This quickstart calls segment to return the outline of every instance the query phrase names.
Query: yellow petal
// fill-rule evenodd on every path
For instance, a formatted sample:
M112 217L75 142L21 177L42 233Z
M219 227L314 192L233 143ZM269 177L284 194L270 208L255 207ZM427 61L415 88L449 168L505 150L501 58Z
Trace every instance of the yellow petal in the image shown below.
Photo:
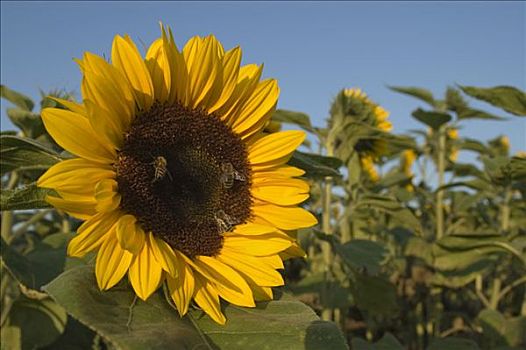
M232 125L245 102L252 94L257 86L262 73L263 65L259 65L251 64L240 67L238 75L238 81L229 99L222 107L218 109L218 113L227 124L228 125Z
M280 253L280 257L285 260L298 257L306 258L307 256L306 252L295 242L288 249Z
M163 51L166 55L166 59L168 63L170 71L170 93L168 101L173 103L177 101L181 102L185 101L187 91L188 75L187 66L182 53L178 49L173 38L173 34L168 27L169 35L169 39L164 28L161 24L163 47Z
M119 243L122 248L134 254L138 254L142 249L144 244L145 238L145 234L141 227L138 224L135 217L131 215L126 214L126 215L121 216L116 226L116 236Z
M42 119L47 130L54 140L61 146L68 151L76 155L96 162L109 163L113 163L116 155L115 150L100 143L87 118L79 114L64 110L52 108L47 108L42 111Z
M277 233L252 236L224 235L223 251L232 251L254 256L267 256L276 254L290 247L292 243L291 240L283 235L278 235Z
M121 214L117 212L113 212L111 213L101 213L94 216L85 222L78 228L77 235L70 240L67 250L68 255L76 257L82 257L87 253L99 247L106 238L106 237Z
M246 282L238 273L228 266L222 263L215 258L204 256L197 256L193 261L195 269L202 275L212 281L214 286L217 290L222 298L233 304L248 307L254 307L255 305L251 290Z
M191 302L195 287L195 279L191 268L183 259L178 257L179 253L176 252L176 260L175 264L177 268L177 272L174 278L170 276L167 276L167 281L170 294L178 310L181 317L187 313L190 302Z
M198 306L208 315L216 322L222 325L226 324L226 319L221 310L219 300L219 295L216 289L212 285L203 278L199 276L196 276L195 283L195 292L194 299Z
M146 56L146 65L149 71L154 89L154 96L156 100L162 103L168 99L170 92L171 77L170 76L170 65L166 53L163 48L163 40L160 38L154 41L148 50Z
M45 200L49 203L54 207L64 211L70 215L81 220L85 220L96 214L96 200L77 200L65 199L51 196L47 196Z
M154 93L152 81L148 70L138 50L131 40L126 40L117 35L113 41L112 52L112 64L116 67L123 73L132 87L135 95L135 97L140 109L147 110L152 106Z
M240 66L241 58L241 49L237 47L231 50L230 50L222 57L221 61L223 69L222 68L223 75L222 80L223 86L220 97L217 100L208 110L209 113L212 113L225 105L232 95L237 84Z
M263 205L257 205L253 206L253 211L255 216L258 216L273 224L280 229L291 230L310 227L317 224L317 219L307 210L297 207L283 207L270 204Z
M263 137L251 144L248 149L249 153L248 157L251 164L255 164L262 163L279 159L288 155L295 151L301 144L305 138L306 134L302 131L290 130L292 131L284 131L271 134Z
M207 100L214 91L214 87L217 77L221 77L222 72L217 47L218 43L214 36L209 36L203 39L196 35L188 41L183 50L183 54L188 68L188 88L186 98L186 105L192 108L198 107L207 102Z
M78 193L86 195L94 195L94 190L96 185L100 180L114 178L115 174L111 166L94 162L80 158L75 158L62 161L54 165L50 168L38 179L37 184L40 187L51 188L63 192L74 193Z
M249 276L257 285L264 286L280 286L284 284L281 274L269 265L259 258L244 254L227 251L222 253L216 258L220 261L228 265L245 276Z
M88 52L84 54L83 64L83 68L84 77L81 89L84 100L90 100L103 109L109 112L112 120L117 122L122 126L121 130L127 130L135 114L136 104L132 88L124 75L118 69L107 62L102 58Z
M233 130L237 133L243 136L247 130L250 130L254 125L258 125L260 130L273 113L275 109L279 95L279 89L276 80L270 79L259 83L254 92L243 106L232 126Z
M95 198L97 202L96 208L97 212L109 212L117 209L120 204L121 198L120 194L117 191L117 182L112 179L103 179L96 184L95 191Z
M89 119L90 124L95 132L102 140L102 141L113 149L121 149L124 139L125 127L121 125L118 119L111 115L111 113L99 106L91 100L85 99L84 101Z
M246 235L250 236L255 235L259 235L271 233L276 231L276 228L271 226L264 225L252 223L248 223L246 224L236 225L233 230L233 233L241 235Z
M68 109L73 112L81 115L86 116L87 114L85 107L81 104L75 103L77 102L67 100L52 96L47 97L51 99L66 107Z
M157 262L153 254L149 240L147 238L139 255L135 255L129 269L129 280L138 297L145 301L158 288L161 282L162 274L162 268Z
M256 198L262 200L275 204L288 206L298 204L306 200L309 196L309 186L305 181L297 179L282 179L278 180L270 179L266 181L254 182L251 191L252 195Z
M101 290L106 290L112 287L119 282L126 273L129 267L133 257L133 254L121 248L114 233L110 233L102 245L97 255L95 270L96 277L98 285Z
M158 264L173 277L177 274L177 268L176 264L177 258L173 250L170 245L163 240L154 237L152 233L149 234L150 245L152 249L153 256L154 256Z
M294 167L286 165L276 167L275 169L269 169L265 171L261 171L253 172L252 176L254 181L257 181L261 179L272 178L294 177L298 177L304 175L305 171L299 168Z

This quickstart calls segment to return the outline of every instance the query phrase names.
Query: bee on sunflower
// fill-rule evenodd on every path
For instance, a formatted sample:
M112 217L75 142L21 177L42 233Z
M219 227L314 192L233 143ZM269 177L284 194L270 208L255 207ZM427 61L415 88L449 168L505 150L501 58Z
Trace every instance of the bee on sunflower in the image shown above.
M300 178L305 171L285 164L306 136L303 131L283 131L267 134L262 132L276 108L279 91L276 79L261 80L262 66L253 64L241 65L241 49L237 47L227 51L213 35L191 38L181 51L176 45L171 30L161 26L161 36L151 44L143 58L131 38L118 36L112 41L111 64L95 54L87 53L77 61L82 72L82 103L55 99L67 109L47 108L42 112L45 128L58 144L74 156L55 165L38 179L38 186L54 189L59 196L47 196L48 203L84 221L68 246L68 255L79 257L96 250L95 273L100 290L110 289L126 275L137 296L145 300L164 283L181 316L186 315L192 300L217 323L223 324L227 321L220 308L220 298L238 306L255 307L255 301L273 299L272 287L283 285L284 281L278 270L283 268L283 258L305 255L291 234L296 230L314 225L318 222L310 212L297 206L309 197L309 184Z

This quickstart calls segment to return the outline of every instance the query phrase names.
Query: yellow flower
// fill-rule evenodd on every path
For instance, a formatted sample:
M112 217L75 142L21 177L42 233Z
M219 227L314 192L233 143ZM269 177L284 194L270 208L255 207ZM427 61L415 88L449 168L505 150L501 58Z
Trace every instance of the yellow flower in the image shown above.
M510 141L508 137L506 136L501 136L499 139L500 143L503 148L506 154L507 152L508 154L510 147Z
M80 257L91 251L97 251L95 274L100 289L108 290L126 275L139 298L145 300L165 282L181 316L186 313L192 300L213 319L220 324L227 322L220 308L220 298L239 306L254 307L254 300L272 299L272 287L283 285L284 281L277 269L283 269L282 258L305 255L288 232L316 224L316 217L297 205L309 197L309 185L298 177L304 174L302 170L285 164L306 136L303 131L286 131L265 135L261 131L275 110L280 88L274 78L260 81L262 66L252 64L241 66L241 50L238 46L226 52L214 36L192 37L180 52L175 44L172 33L162 28L162 36L152 43L144 59L130 37L115 36L110 63L89 52L78 62L82 71L82 104L56 99L69 110L49 108L43 111L42 116L46 129L59 145L77 157L52 166L38 181L39 186L54 189L60 197L47 197L50 204L84 221L67 247L70 256Z
M456 162L458 158L459 150L457 146L453 145L450 147L448 159L452 162ZM458 140L459 136L458 129L454 128L449 128L447 131L447 138L449 141L453 141Z
M364 171L368 176L372 182L376 182L379 181L380 177L375 167L373 158L370 156L362 156L364 157L360 157L360 161L362 168Z
M402 170L407 176L411 176L412 174L412 169L411 171L412 166L416 159L416 153L413 149L410 149L403 151L400 160L400 166Z

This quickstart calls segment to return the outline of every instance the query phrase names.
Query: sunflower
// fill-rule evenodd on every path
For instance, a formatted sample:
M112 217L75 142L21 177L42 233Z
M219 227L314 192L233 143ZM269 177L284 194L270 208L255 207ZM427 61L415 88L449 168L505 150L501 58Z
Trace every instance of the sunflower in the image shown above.
M343 95L348 101L349 109L347 113L354 116L357 116L360 120L381 131L387 133L392 130L392 123L388 120L389 112L368 98L367 94L359 88L349 88L343 90ZM354 148L358 153L361 166L364 171L373 182L379 181L380 177L374 165L378 160L382 156L388 153L388 145L385 139L377 138L362 138L355 144Z
M417 157L417 155L415 151L411 149L408 149L403 151L400 157L400 168L403 173L408 177L412 177L413 176L412 167ZM406 190L410 191L411 193L414 189L412 183L410 182L405 186Z
M143 58L130 36L116 36L112 43L111 64L93 53L86 53L78 63L83 74L81 89L83 104L57 99L66 109L48 108L41 113L46 129L58 144L76 157L53 165L38 181L39 186L54 189L58 195L46 198L52 205L84 221L68 246L68 254L77 258L96 250L95 273L100 290L110 289L126 275L137 296L145 300L164 283L181 316L186 314L192 301L218 323L223 324L227 321L220 308L220 298L238 306L255 307L255 301L273 299L272 287L283 285L284 281L277 270L283 268L283 258L305 255L293 237L293 231L317 224L316 217L297 205L309 197L309 185L299 178L305 171L285 164L304 139L304 131L286 131L266 134L261 131L275 110L279 93L275 79L260 80L263 66L252 64L241 66L241 50L238 46L226 52L214 36L191 38L180 52L170 31L161 26L162 36L154 41Z

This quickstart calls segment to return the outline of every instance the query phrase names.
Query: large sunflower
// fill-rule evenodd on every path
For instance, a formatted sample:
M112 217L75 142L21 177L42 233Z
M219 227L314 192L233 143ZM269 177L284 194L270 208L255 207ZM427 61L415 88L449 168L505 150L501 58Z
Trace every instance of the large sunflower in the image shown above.
M279 89L274 78L260 81L262 66L252 64L241 66L241 49L237 47L226 52L214 36L194 37L179 52L170 30L162 29L162 36L150 45L144 60L130 37L115 36L110 63L96 55L87 52L79 63L83 76L81 89L83 104L57 99L66 109L48 108L41 113L46 129L59 145L77 157L60 162L48 170L38 181L39 186L54 189L59 196L46 198L51 204L77 218L85 220L68 246L69 255L79 257L97 249L95 272L99 287L104 291L118 283L126 274L138 297L145 300L165 282L181 316L186 313L192 300L216 322L224 324L226 320L220 309L220 297L237 306L254 307L254 300L272 299L272 287L285 283L277 269L283 268L282 258L304 254L290 235L291 231L316 224L315 216L297 206L308 197L309 187L305 181L295 178L304 174L303 170L285 165L292 153L304 141L305 135L302 131L287 131L265 134L261 131L275 110Z

